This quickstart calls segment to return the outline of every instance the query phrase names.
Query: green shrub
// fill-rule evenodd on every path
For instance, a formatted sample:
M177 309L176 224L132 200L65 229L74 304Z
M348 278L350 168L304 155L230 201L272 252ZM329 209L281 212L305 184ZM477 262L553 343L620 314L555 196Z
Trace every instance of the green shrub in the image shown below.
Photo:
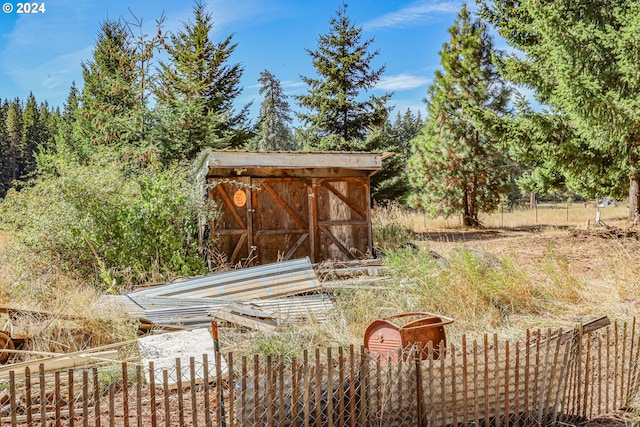
M198 253L198 215L212 215L211 207L197 188L186 169L176 167L161 171L148 170L135 174L125 175L118 167L106 164L99 167L58 165L58 174L33 179L20 191L11 190L0 207L1 222L15 234L16 241L41 264L63 269L84 279L95 279L113 291L119 286L165 279L178 275L193 275L205 272L205 263Z

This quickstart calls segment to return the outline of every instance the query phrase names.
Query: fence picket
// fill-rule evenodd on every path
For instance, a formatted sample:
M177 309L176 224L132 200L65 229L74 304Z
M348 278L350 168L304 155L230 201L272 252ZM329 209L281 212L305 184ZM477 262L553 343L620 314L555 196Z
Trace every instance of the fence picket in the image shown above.
M29 367L25 367L25 389L26 411L26 417L27 423L30 427L33 423L32 414L32 394L31 375L31 371Z
M510 350L509 341L506 341L505 346L505 359L504 366L505 378L504 383L505 389L504 394L505 398L504 409L504 425L507 426L509 425L510 409L510 403L509 399L510 395L509 385L510 377Z
M333 427L334 414L333 399L334 398L333 391L334 390L333 383L334 385L333 376L333 362L331 349L329 346L326 350L327 378L328 385L327 390L327 411L328 417L327 421L328 427Z
M516 342L515 347L514 385L514 413L515 417L514 422L515 427L520 427L520 417L521 413L520 408L520 358L521 354L520 352L521 344L518 342Z
M456 349L455 345L451 343L449 350L451 361L451 384L453 393L457 393L457 376ZM452 416L453 426L458 426L458 406L454 403L451 408L452 412Z
M228 388L229 414L228 427L235 427L234 416L235 412L236 386L235 382L234 363L233 353L229 352L227 356L228 383ZM209 405L208 400L208 382L205 382L205 390L207 402L206 404ZM208 424L207 427L211 427Z
M108 419L110 427L115 427L115 383L109 384L108 399Z
M636 319L634 316L632 323L630 335L629 365L629 369L627 369L627 387L629 391L626 394L624 405L626 407L630 405L630 401L632 394L633 390L632 379L632 372L636 363L634 363L634 347L636 331Z
M211 410L211 406L209 388L210 381L209 380L209 362L207 353L203 353L202 358L202 379L204 387L203 393L204 401L203 409L204 413L205 425L207 427L212 427Z
M190 356L189 361L189 372L191 399L192 427L198 427L197 408L196 402L197 400L197 389L196 376L195 357Z
M278 414L278 425L283 425L285 422L285 405L283 404L285 401L285 396L284 391L286 386L284 380L284 356L280 355L278 359L277 370L278 396L279 407ZM231 415L233 412L233 407L230 410ZM230 396L230 401L233 402L233 401ZM231 419L234 417L230 417Z
M490 410L489 389L489 352L488 350L489 346L488 335L484 334L483 340L484 348L483 355L484 353L484 373L483 378L485 402L484 408L485 422L485 426L488 427L490 426L490 417L491 413Z
M74 388L74 373L73 369L69 369L67 373L68 373L68 403L67 401L68 411L69 427L74 427L75 417L75 409Z
M136 422L137 427L142 427L143 419L143 412L142 403L143 399L142 390L142 366L137 364L135 368L136 370L136 416L137 424Z
M611 329L607 328L606 333L606 370L605 368L606 376L606 384L610 384L610 349L611 343L610 330ZM605 412L609 412L611 410L609 398L609 394L605 389Z
M40 408L41 426L46 427L46 401L47 403L46 395L46 380L45 375L44 364L39 364L39 374L40 396L40 403L41 407ZM97 377L97 372L95 374Z
M247 362L247 357L243 355L241 365L241 393L240 400L241 404L240 425L243 426L248 422L246 411L247 407L246 393L247 395L247 377L248 373Z
M524 385L524 411L525 417L523 420L523 424L527 425L529 421L530 409L529 391L530 389L530 358L532 345L531 340L531 335L529 330L527 330L526 333L525 350L526 348L525 357L525 367L524 374L525 372Z
M321 403L322 391L322 366L320 358L320 349L316 347L315 354L315 390L314 395L315 399L314 403L315 409L315 427L321 427L322 423Z
M153 361L149 361L149 384L150 394L151 416L151 427L157 427L157 408L158 408L156 400L156 391L154 363Z
M82 374L82 397L83 401L82 405L83 423L83 427L88 427L89 417L89 372L85 369ZM31 421L29 418L28 422L30 425Z
M10 397L9 395L10 400L11 420L12 426L17 425L17 414L16 391L15 376L15 372L11 371L9 374L10 390Z
M345 379L344 364L344 355L343 348L339 346L338 361L338 377L339 381L338 392L338 400L339 422L339 426L345 426L344 409L345 409L344 404L345 404L344 399L345 394L344 383Z
M226 415L224 403L224 392L222 370L222 356L219 351L215 351L215 360L216 382L216 388L218 400L218 407L219 411L217 413L219 414L218 423L222 427L226 426Z
M274 419L274 401L273 397L274 393L273 377L272 366L272 358L269 354L266 359L265 388L264 388L266 400L266 405L267 427L273 427Z
M169 384L169 380L168 371L165 369L163 369L163 391L165 419L165 427L171 427L171 410L170 405Z
M308 353L305 348L303 355L303 373L304 377L303 386L303 393L304 427L310 427L309 419L310 417L310 382L309 380L311 376L309 372Z
M298 369L297 362L296 358L293 358L291 366L291 376L292 392L291 396L292 418L292 426L297 427L298 400L298 393L299 389L298 384Z
M125 361L121 365L122 376L123 388L122 392L123 394L123 426L125 427L129 427L129 401L128 393L129 395L128 384L128 378L127 365Z
M424 394L422 377L421 356L421 350L417 350L413 352L414 363L415 365L415 375L417 391L416 395L417 405L417 421L416 425L419 427L423 426L423 410ZM380 360L378 359L377 363L377 367L380 368Z
M260 386L259 379L259 355L254 355L253 365L254 375L254 404L255 402L253 414L254 420L254 425L259 425L259 416L260 416L258 407ZM219 404L218 406L218 424L220 419L219 414Z

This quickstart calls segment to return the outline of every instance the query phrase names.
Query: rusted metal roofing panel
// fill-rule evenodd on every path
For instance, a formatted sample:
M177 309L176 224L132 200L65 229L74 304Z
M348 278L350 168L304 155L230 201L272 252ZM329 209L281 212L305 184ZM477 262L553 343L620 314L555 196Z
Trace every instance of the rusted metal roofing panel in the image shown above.
M277 297L317 291L322 289L308 257L301 259L282 262L230 271L188 280L182 282L164 285L132 292L126 295L133 298L159 296L166 297L193 298L261 299Z
M329 296L325 294L315 294L310 295L258 300L236 300L204 298L150 297L132 297L124 295L107 297L105 301L114 301L124 305L128 312L146 321L159 326L179 326L188 329L208 326L217 312L227 306L244 307L248 310L254 309L254 315L258 315L257 309L265 312L280 321L295 321L310 319L320 322L326 321L328 313L333 310L334 306Z

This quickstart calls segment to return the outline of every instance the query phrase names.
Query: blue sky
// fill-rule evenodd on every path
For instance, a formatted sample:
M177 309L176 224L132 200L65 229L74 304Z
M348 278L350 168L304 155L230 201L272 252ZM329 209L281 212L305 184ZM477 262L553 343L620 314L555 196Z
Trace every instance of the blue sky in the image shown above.
M73 81L82 86L81 62L90 60L100 24L104 20L122 17L131 21L133 15L142 19L147 33L155 32L154 23L162 14L166 17L164 31L177 31L192 17L193 2L174 0L45 0L45 13L17 14L18 1L2 0L4 12L8 2L14 8L11 13L0 13L0 99L26 98L31 91L39 102L46 101L53 106L62 106ZM330 19L342 4L341 0L203 0L213 17L215 24L211 37L213 41L219 41L231 34L238 45L231 58L232 63L240 63L244 68L242 83L243 91L237 101L240 106L254 100L252 116L256 115L261 101L258 82L259 73L266 68L281 81L285 93L290 96L307 92L299 76L314 76L315 72L306 49L315 50L318 36L328 32ZM363 27L363 39L374 38L373 48L380 51L373 63L374 67L387 66L382 78L372 93L379 95L389 91L395 92L389 104L395 107L392 116L409 108L426 114L422 100L439 64L438 52L448 37L447 28L451 27L462 2L442 0L346 0L348 14L356 26ZM295 101L289 98L292 109L297 110Z

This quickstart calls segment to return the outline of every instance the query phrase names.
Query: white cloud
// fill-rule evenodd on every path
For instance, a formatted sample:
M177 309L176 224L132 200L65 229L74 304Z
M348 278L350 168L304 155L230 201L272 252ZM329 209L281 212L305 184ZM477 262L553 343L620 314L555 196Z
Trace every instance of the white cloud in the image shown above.
M284 88L297 88L305 86L305 83L301 81L283 81L280 85Z
M423 1L406 7L394 12L389 13L375 19L364 24L363 28L370 31L375 29L405 26L418 24L432 19L434 14L441 14L456 13L460 8L460 2L442 2L436 3Z
M392 76L386 76L382 77L376 86L376 89L385 90L396 91L409 90L421 87L429 83L430 79L420 76L416 76L408 74L400 74Z

